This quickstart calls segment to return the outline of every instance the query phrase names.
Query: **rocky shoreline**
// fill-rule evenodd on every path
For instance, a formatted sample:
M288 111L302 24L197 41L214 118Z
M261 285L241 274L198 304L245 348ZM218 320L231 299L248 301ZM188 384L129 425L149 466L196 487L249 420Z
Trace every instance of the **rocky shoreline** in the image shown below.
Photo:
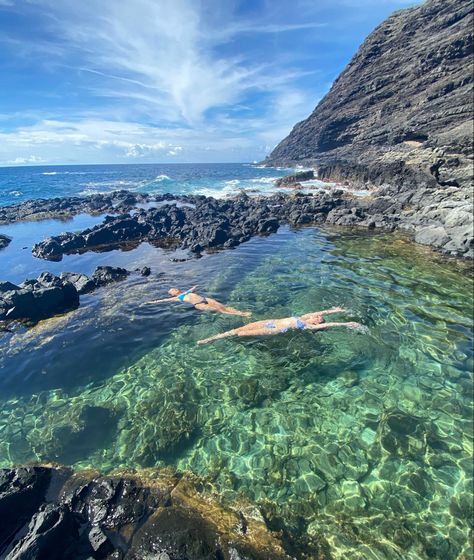
M25 560L31 558L54 560L75 559L142 560L146 558L157 560L291 560L283 546L281 535L270 530L266 521L258 509L246 503L223 505L202 481L189 475L180 475L170 469L120 473L104 476L93 470L74 472L66 467L45 465L0 469L0 557L9 560Z
M282 223L293 226L329 224L391 231L400 230L411 234L416 242L430 246L448 255L469 258L474 256L474 241L472 207L472 194L452 186L441 190L425 183L415 190L405 188L401 185L381 186L369 196L355 196L337 188L329 192L278 194L265 197L250 197L244 194L234 198L222 199L200 196L161 196L153 208L136 208L130 213L106 216L101 224L80 232L66 233L48 238L32 247L35 257L56 261L61 260L63 255L88 251L107 251L118 247L147 241L162 246L186 249L197 256L207 250L226 249L235 247L256 235L275 233ZM304 180L295 175L290 179L297 183ZM11 211L10 219L14 219L16 209ZM91 205L90 198L84 205Z

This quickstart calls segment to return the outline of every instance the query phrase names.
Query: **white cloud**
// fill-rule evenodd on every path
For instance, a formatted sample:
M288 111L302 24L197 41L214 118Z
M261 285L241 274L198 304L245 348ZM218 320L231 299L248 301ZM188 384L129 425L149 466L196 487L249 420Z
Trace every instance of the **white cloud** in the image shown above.
M43 159L39 157L34 155L29 155L31 156L21 157L16 157L15 159L2 162L3 165L16 165L35 164L39 164L44 162L44 160Z

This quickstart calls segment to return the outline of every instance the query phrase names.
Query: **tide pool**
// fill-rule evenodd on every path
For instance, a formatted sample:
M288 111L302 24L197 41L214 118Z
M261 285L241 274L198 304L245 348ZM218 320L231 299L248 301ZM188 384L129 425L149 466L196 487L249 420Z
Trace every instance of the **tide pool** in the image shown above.
M259 506L273 528L286 530L299 554L329 553L336 559L448 559L470 557L470 521L472 517L472 342L472 282L462 264L446 261L400 237L331 230L281 228L275 236L255 238L232 251L209 254L198 260L171 262L172 253L143 244L133 251L107 253L107 259L128 268L150 265L154 274L147 280L137 275L83 298L79 310L1 338L0 466L36 461L55 461L81 468L95 467L107 473L119 469L170 465L181 471L191 471L210 481L223 500L236 501L242 496ZM185 304L141 305L146 300L164 297L169 286L185 288L197 283L202 293L254 314L251 320L283 317L338 306L350 309L340 320L358 320L369 327L367 335L339 328L320 333L294 332L270 338L225 340L199 347L195 341L242 324L242 318L200 313ZM76 255L68 268L91 268L104 257L99 254Z

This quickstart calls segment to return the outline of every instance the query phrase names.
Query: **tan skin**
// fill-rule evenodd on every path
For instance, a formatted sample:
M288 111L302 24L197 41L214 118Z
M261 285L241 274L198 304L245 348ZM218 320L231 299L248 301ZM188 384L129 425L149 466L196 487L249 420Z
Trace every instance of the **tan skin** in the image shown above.
M206 298L194 292L197 287L197 285L183 292L176 288L171 288L168 292L171 297L146 302L146 304L155 304L169 302L182 302L178 297L182 294L186 294L183 299L186 302L191 304L200 311L214 311L230 315L235 315L245 317L250 317L252 312L244 312L225 305L212 298Z
M272 320L266 320L254 322L232 330L198 341L197 344L205 344L217 340L233 336L246 337L273 335L281 334L286 331L300 329L316 331L336 327L345 327L355 329L363 329L362 325L356 322L324 322L324 315L346 312L347 310L336 307L331 309L306 314L299 317L294 317Z

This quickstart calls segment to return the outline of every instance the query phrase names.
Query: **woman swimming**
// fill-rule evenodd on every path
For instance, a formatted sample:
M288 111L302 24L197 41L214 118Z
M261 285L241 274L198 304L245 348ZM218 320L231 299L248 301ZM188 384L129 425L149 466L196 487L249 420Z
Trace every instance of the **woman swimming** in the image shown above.
M147 304L154 304L174 301L190 303L197 309L201 311L216 311L224 314L235 315L246 317L250 317L252 312L245 312L226 306L214 299L205 297L193 292L197 287L197 285L184 292L182 292L176 288L171 288L168 292L171 297L162 299L145 302Z
M294 317L272 320L266 320L254 322L232 330L198 341L198 344L203 344L220 339L232 336L239 336L243 337L256 336L275 335L284 333L290 330L320 330L329 328L342 326L354 329L364 329L362 325L356 322L331 322L325 323L323 316L336 313L346 312L347 310L336 307L331 309L306 314L299 317Z

